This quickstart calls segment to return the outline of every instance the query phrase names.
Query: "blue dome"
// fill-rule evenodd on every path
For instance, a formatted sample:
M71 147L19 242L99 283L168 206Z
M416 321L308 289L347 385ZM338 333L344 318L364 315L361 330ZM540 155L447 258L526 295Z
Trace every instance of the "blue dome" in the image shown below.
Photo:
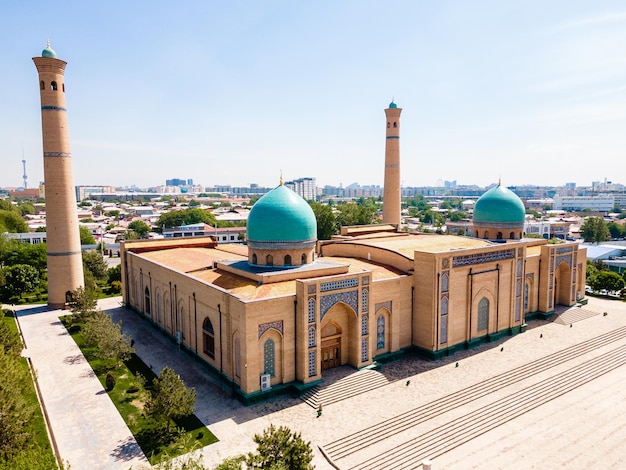
M57 57L56 52L50 47L50 43L48 40L46 48L43 50L41 56L47 58L52 58L56 59Z
M494 223L498 224L502 223L511 224L509 223L523 224L525 220L525 208L523 203L517 195L505 187L498 185L485 193L478 199L474 207L473 218L474 222L485 223Z
M317 225L315 216L312 209L304 199L287 187L280 185L264 195L252 208L249 214L247 224L247 238L249 242L295 242L316 241Z
M389 108L392 109L393 109L397 108L397 104L396 103L392 101L389 105Z

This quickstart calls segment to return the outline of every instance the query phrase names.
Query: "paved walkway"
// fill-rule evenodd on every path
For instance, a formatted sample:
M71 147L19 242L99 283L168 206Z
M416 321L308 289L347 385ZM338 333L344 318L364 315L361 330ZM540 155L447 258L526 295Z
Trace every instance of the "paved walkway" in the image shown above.
M48 311L45 307L18 309L18 320L26 345L23 356L30 357L37 376L44 404L51 423L51 428L62 460L70 465L71 469L109 469L139 467L148 463L141 450L79 349L58 318L69 312L61 310Z
M196 414L221 441L201 450L205 464L212 467L227 457L253 450L252 436L271 424L288 426L314 445L314 465L319 469L333 468L318 449L364 429L392 421L402 414L503 373L523 368L533 362L626 326L626 303L592 298L583 316L574 316L577 312L565 313L559 322L533 321L526 333L500 340L437 362L429 362L411 358L385 365L382 372L390 383L370 391L324 406L323 416L318 419L315 409L297 398L279 398L251 407L244 407L230 397L230 388L213 380L203 367L178 350L175 344L131 311L119 307L119 298L102 300L99 305L123 323L123 329L133 337L138 355L158 373L165 365L173 368L197 391ZM432 469L506 468L511 469L544 468L626 468L626 366L621 366L552 400L461 442L432 458ZM99 384L56 318L57 312L36 312L20 314L20 322L28 345L27 354L33 357L62 457L70 461L72 469L95 468L140 468L143 460L132 438ZM426 430L425 426L436 427L473 410L466 404L422 426L412 427L409 433L390 433L374 445L358 446L360 450L338 461L340 468L369 467L367 462L410 442ZM604 356L610 348L626 346L626 339L618 339L612 343L579 355L568 362L529 378L531 384L541 383L551 375L560 375L588 360ZM526 385L520 382L487 397L487 404ZM413 462L408 468L420 467Z

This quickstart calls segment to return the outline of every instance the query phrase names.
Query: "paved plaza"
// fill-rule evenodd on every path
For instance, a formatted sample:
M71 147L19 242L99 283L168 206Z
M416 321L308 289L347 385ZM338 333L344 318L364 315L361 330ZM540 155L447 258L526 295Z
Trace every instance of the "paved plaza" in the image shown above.
M214 379L205 368L137 314L120 306L120 297L100 301L98 306L112 314L135 341L136 353L158 373L165 365L173 368L197 393L196 414L221 441L201 450L203 460L211 468L227 457L254 450L253 435L272 425L286 425L313 443L315 467L319 469L339 468L420 468L423 460L429 458L434 469L626 468L626 302L590 298L588 306L566 310L547 321L532 321L527 331L434 363L411 357L386 365L366 377L370 387L358 388L355 369L341 367L324 372L325 381L317 394L306 401L293 397L277 398L248 408L231 398L230 388ZM72 469L122 469L147 467L147 461L75 344L57 318L67 312L28 307L19 310L19 322L27 347L23 355L30 357L37 372L42 396L61 458L70 463ZM322 417L316 417L315 398L323 405ZM341 389L340 383L352 383Z

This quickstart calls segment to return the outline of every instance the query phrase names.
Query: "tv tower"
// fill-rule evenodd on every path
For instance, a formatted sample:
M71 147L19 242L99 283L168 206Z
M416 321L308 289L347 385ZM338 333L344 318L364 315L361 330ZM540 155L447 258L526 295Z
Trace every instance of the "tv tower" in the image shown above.
M41 105L46 215L48 290L48 306L52 308L64 308L68 293L84 285L82 258L73 172L65 95L64 73L66 62L58 59L56 53L52 50L48 41L46 48L42 52L41 57L33 57L38 73Z
M23 185L24 189L27 189L28 187L27 175L26 170L26 161L24 158L24 151L22 147L23 153L23 157L22 161L23 167Z

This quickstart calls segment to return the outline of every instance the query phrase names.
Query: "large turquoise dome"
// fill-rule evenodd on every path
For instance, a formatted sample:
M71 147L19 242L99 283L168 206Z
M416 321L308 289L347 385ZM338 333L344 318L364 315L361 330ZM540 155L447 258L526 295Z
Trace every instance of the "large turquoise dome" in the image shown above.
M511 224L523 224L525 220L525 208L523 203L517 195L508 189L499 184L482 195L477 201L474 208L473 217L474 222L482 223Z
M249 244L273 242L311 242L316 240L317 228L316 218L309 204L295 192L281 184L266 194L256 202L249 214L247 224L247 237Z

